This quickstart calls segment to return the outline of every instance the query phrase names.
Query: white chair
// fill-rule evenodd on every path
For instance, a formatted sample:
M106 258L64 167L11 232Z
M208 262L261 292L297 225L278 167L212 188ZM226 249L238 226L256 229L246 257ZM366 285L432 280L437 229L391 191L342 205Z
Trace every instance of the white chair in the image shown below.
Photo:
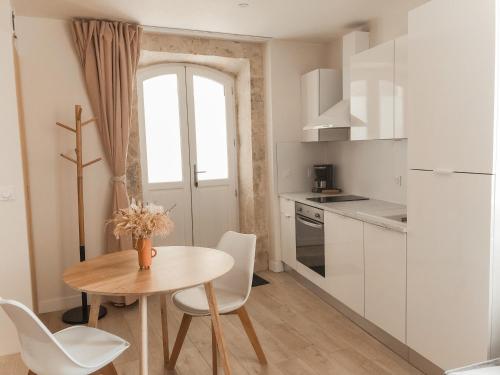
M216 248L232 255L236 263L230 271L213 282L218 306L220 314L237 314L261 364L267 364L266 357L260 344L248 314L244 306L250 294L254 267L256 236L252 234L242 234L230 231L224 234ZM198 286L192 288L173 293L172 300L176 307L184 312L181 324L168 365L169 369L173 371L191 321L193 317L206 316L210 314L207 298L203 286ZM212 339L213 371L217 374L217 347L214 332L212 325Z
M101 369L101 373L116 374L111 362L126 350L131 345L121 338L98 329L84 326L73 326L52 334L32 311L19 302L0 298L0 305L16 326L21 346L21 356L25 364L30 370L29 374L46 375L89 375Z

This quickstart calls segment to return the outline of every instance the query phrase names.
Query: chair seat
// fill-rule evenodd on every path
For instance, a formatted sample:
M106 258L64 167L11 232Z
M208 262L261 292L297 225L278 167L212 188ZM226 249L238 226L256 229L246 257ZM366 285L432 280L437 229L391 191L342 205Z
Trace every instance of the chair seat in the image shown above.
M207 297L206 296L204 286L195 287L180 291L174 294L172 298L173 303L181 310L193 316L201 316L210 315ZM244 305L245 297L228 290L215 287L215 291L218 308L221 314L232 312Z
M83 326L73 326L60 331L54 334L54 336L68 354L81 365L90 368L99 369L111 362L115 359L131 345L128 342L115 335L106 332L99 329Z

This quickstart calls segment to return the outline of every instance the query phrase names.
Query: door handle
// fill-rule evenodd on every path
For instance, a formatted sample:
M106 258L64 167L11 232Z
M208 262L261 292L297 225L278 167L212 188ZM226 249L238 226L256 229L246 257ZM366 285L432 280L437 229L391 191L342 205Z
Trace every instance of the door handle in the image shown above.
M197 164L194 164L193 168L194 174L194 183L195 187L199 187L198 174L202 173L206 173L206 171L198 171L197 166Z

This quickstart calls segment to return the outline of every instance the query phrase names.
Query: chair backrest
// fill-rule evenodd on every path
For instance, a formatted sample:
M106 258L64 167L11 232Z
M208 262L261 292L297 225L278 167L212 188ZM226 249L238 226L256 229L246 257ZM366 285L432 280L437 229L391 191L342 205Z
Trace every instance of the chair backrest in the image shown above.
M233 291L242 296L246 302L249 296L251 289L254 266L256 243L256 236L253 234L243 234L231 231L227 231L221 238L216 248L229 254L235 259L235 266L226 274L215 281L217 287Z
M21 346L21 355L23 360L28 368L39 375L50 374L71 374L73 369L79 366L66 352L57 341L52 334L32 311L19 302L0 298L0 305L15 325Z

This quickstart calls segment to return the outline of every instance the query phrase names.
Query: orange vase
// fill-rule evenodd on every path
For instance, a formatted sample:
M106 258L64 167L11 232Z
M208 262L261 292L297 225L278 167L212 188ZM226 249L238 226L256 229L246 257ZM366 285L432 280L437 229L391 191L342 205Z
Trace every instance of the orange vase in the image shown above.
M137 246L139 266L141 270L145 270L150 269L152 262L152 258L156 256L157 252L156 249L152 248L152 244L151 239L147 238L142 238L137 240Z

